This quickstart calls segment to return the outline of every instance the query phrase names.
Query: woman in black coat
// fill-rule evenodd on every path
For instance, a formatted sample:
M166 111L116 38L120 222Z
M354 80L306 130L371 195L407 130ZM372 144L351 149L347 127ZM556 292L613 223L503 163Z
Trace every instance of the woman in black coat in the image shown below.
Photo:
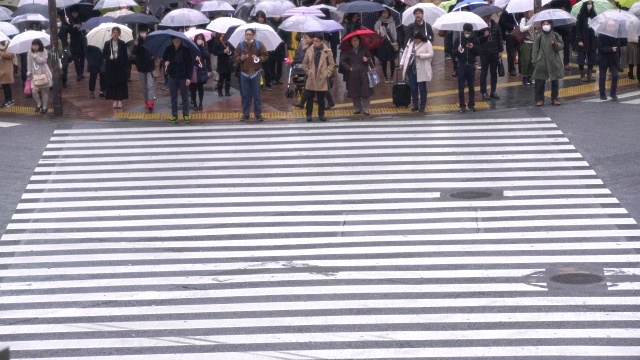
M233 71L232 64L232 59L231 57L235 49L228 42L224 41L224 33L221 33L212 40L213 44L213 49L212 53L217 57L217 69L218 75L217 90L219 96L223 96L223 86L225 91L225 96L231 96L230 92L231 84L231 75Z
M351 48L345 50L341 53L340 66L343 74L347 74L345 78L348 98L353 98L354 114L364 113L365 116L370 116L370 98L374 93L374 89L369 87L368 73L370 64L372 64L372 57L370 51L366 48L361 46L361 42L359 36L355 36L350 39Z
M192 81L189 87L190 89L192 103L194 111L202 111L203 107L202 105L204 94L204 86L207 82L209 78L209 71L211 68L209 51L206 47L206 42L203 34L197 34L194 39L200 51L201 52L194 57L194 67L196 70L196 79L191 79ZM199 104L197 103L197 99L199 100Z
M576 30L576 40L578 56L577 60L581 78L585 82L592 82L593 69L596 61L596 54L598 46L595 32L588 24L589 19L593 19L597 15L594 7L592 1L584 2L577 17ZM588 68L585 78L584 66L586 60Z
M103 57L106 61L106 69L105 73L106 81L106 99L113 100L113 109L122 109L122 100L128 99L128 67L129 65L127 49L125 42L119 39L121 32L119 27L112 27L112 39L104 43L103 52Z

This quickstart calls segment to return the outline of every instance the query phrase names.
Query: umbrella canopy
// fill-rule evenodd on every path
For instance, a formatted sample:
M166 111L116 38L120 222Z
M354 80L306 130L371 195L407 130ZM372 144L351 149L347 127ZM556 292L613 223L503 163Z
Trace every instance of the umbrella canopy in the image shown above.
M229 43L235 47L241 42L244 41L244 34L247 29L255 29L255 39L261 42L266 47L267 51L273 51L282 41L278 34L267 24L250 23L249 24L245 24L238 27L229 38Z
M360 37L361 45L371 50L380 47L384 39L384 38L373 31L367 29L363 30L358 30L351 33L345 36L342 40L340 48L343 52L352 48L350 39L357 36Z
M362 13L361 24L367 28L374 30L376 22L381 18L381 12L376 12L372 13ZM397 28L402 25L402 21L401 14L397 11L389 6L383 5L385 10L389 11L391 17L394 21Z
M26 22L40 22L45 24L47 27L49 23L49 19L39 14L24 14L26 15L21 15L14 17L11 21L12 24L18 24Z
M640 18L640 1L638 1L629 8L629 12L633 14L637 17Z
M247 23L242 20L236 18L228 17L221 17L212 21L206 28L211 31L218 33L226 33L230 27L235 26L239 26Z
M423 20L432 25L440 17L447 13L446 11L438 7L431 3L420 3L405 10L402 15L402 24L407 26L415 22L415 17L413 13L415 9L419 8L423 10Z
M464 0L455 5L453 11L458 11L464 8L466 8L472 11L480 7L489 5L486 1L480 0Z
M504 9L508 4L509 2L509 0L497 0L493 2L494 7L495 6L497 6Z
M279 28L279 29L291 32L300 32L302 33L319 32L327 33L344 30L344 28L338 23L333 20L324 20L314 16L308 15L295 15L283 21Z
M108 16L114 18L116 18L127 15L134 14L134 12L128 9L119 9L119 10L108 12L104 14L104 16Z
M113 22L114 20L115 19L109 16L102 16L100 17L95 17L91 18L87 21L81 26L80 30L90 30L97 27L102 24L105 23Z
M4 11L0 11L0 21L8 21L12 19L12 15Z
M474 10L472 10L473 13L481 17L490 16L494 14L499 13L503 11L503 9L497 6L489 5L491 6L483 6L479 7Z
M534 9L534 0L510 0L506 7L507 12L511 14L526 12ZM552 0L542 0L541 4L544 6L550 3Z
M18 34L20 32L18 28L11 24L6 22L0 22L0 32L8 36L12 36Z
M111 32L113 27L119 27L121 31L120 39L126 43L134 40L131 29L123 25L114 23L103 23L89 32L86 36L87 41L87 45L96 47L102 49L107 41L112 38Z
M620 10L608 10L589 20L589 25L597 34L602 34L616 38L627 38L638 34L640 27L640 20L632 14L628 12Z
M13 38L7 49L7 52L17 54L26 53L30 51L33 40L37 39L41 40L44 46L50 45L50 38L48 34L41 31L36 31L31 30L24 32L17 35Z
M637 0L616 0L617 3L622 7L628 9L634 4L635 4Z
M101 0L94 6L94 10L107 9L109 8L132 7L138 6L138 4L133 0Z
M20 0L18 3L17 8L21 7L25 5L36 4L47 6L48 6L48 0Z
M455 6L457 0L450 0L442 2L437 6L447 12L451 9L452 6Z
M10 41L10 38L6 35L4 33L0 32L0 42L9 41Z
M375 2L365 1L352 1L354 2L344 3L339 6L337 10L344 13L362 13L379 12L385 9L383 5Z
M198 4L193 8L195 9L204 12L210 11L215 12L219 11L222 12L230 12L232 13L236 10L228 2L221 0L208 0L210 1L205 1Z
M186 9L180 9L174 10L169 13L164 17L160 23L161 26L174 27L186 27L194 25L205 24L209 23L210 21L203 13L197 10L184 8Z
M615 6L607 0L592 0L593 4L596 14L600 14L607 10L615 9ZM589 0L583 0L578 2L572 7L571 12L572 15L577 18L579 12L582 7L583 3Z
M258 2L251 12L251 16L255 16L258 11L263 11L266 15L266 17L276 17L281 16L287 11L296 7L295 4L288 0L267 0Z
M17 16L29 14L39 14L45 17L48 17L48 6L43 5L39 4L29 4L19 7L13 14L14 17Z
M559 9L547 9L549 10L544 10L536 14L528 20L527 24L532 24L548 20L552 21L554 26L568 25L576 22L576 18L569 13L563 10Z
M114 22L121 24L148 24L146 25L154 24L158 24L159 22L158 18L154 16L140 13L135 13L121 16L119 16Z
M56 7L59 8L66 8L80 3L81 0L56 0Z
M11 16L13 15L13 11L6 7L2 6L0 6L0 12L7 14L5 15Z
M201 54L196 44L183 33L172 30L161 30L159 31L154 31L148 35L143 45L152 55L158 58L162 58L167 47L172 45L172 38L177 37L181 39L183 45L191 50L192 55L196 55Z
M286 17L297 15L310 15L318 17L325 17L325 15L319 8L307 7L296 7L298 8L293 8L288 10L281 16Z
M208 30L202 29L191 29L193 30L186 31L184 34L190 39L195 41L195 39L196 35L200 34L204 35L205 39L205 41L207 41L211 40L212 34L212 32Z
M471 12L463 11L455 11L446 14L440 17L433 25L434 28L441 30L458 31L462 31L463 25L466 23L470 23L473 27L474 30L478 30L486 28L487 26L486 22L482 18L475 14Z
M344 13L338 11L337 8L329 5L324 4L320 4L318 5L314 5L310 7L312 8L316 8L320 10L324 9L328 10L331 18L332 19L338 22L342 22Z

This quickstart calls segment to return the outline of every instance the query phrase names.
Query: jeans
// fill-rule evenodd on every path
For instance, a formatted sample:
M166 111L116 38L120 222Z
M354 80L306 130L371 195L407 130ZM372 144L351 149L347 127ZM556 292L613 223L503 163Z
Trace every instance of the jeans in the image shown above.
M318 113L319 117L323 117L325 110L325 91L321 91L305 90L308 94L306 101L306 115L311 117L313 110L313 101L315 96L317 96L318 108Z
M599 89L600 95L605 95L606 85L606 80L607 68L611 74L611 84L610 95L615 96L617 92L617 85L619 76L619 72L618 68L616 64L609 64L607 65L599 65Z
M100 92L103 92L106 88L104 75L103 73L99 73L95 72L97 73L90 73L89 82L89 90L90 92L94 92L96 87L96 81L99 75L100 79Z
M544 97L546 80L535 79L535 101L544 101ZM551 80L551 96L552 100L557 100L559 95L559 80Z
M481 63L480 86L480 90L482 94L487 94L487 73L489 72L491 80L491 94L495 94L497 87L497 82L498 78L497 74L497 70L499 59L500 53L493 53L495 54L481 55L480 57Z
M258 118L262 117L262 107L260 95L260 74L257 73L249 75L242 73L240 75L242 100L243 112L243 116L249 117L252 103L254 106L254 113L257 119Z
M411 65L407 70L407 74L411 91L411 95L413 103L413 107L423 109L426 107L427 99L427 92L426 81L420 82L417 81L417 75Z
M171 101L171 111L173 117L177 117L178 111L178 90L180 91L180 95L182 100L182 106L183 116L189 116L189 107L188 92L188 88L186 84L186 79L178 79L169 77L169 89Z
M474 64L467 64L459 63L458 70L458 86L459 104L461 108L465 108L465 100L464 96L465 84L466 83L468 87L469 97L469 102L468 100L469 109L475 107L475 91L474 87L475 75L476 68Z
M139 73L139 78L140 78L143 96L146 101L153 101L155 97L156 85L156 80L153 72L143 72Z

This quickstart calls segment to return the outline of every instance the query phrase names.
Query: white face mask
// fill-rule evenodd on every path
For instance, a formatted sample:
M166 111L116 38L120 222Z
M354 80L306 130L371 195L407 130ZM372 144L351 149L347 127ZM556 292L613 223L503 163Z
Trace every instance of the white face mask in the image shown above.
M469 34L465 33L464 36L465 38L469 38L471 35L472 34Z
M58 22L56 23L58 28L60 28L62 24L61 22Z
M586 9L590 11L593 7L592 5L587 5L586 7L588 8Z
M203 40L197 40L197 44L201 46L205 43L204 42Z
M141 32L140 35L141 38L144 39L146 38L147 34L146 32Z
M542 28L543 31L546 32L550 32L551 30L551 26L549 25L543 25Z

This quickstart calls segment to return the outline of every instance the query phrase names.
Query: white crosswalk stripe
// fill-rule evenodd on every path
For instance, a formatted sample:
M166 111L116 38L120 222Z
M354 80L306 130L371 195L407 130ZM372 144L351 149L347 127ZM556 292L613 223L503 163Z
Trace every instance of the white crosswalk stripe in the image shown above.
M0 121L0 128L5 128L17 126L21 125L20 123L4 122Z
M636 105L640 104L640 91L634 91L617 95L618 98L617 102L623 104L632 105ZM610 102L614 100L610 97L607 97L606 101L599 98L586 100L582 102L595 103Z
M342 123L160 127L56 130L0 242L0 339L12 347L12 359L85 360L421 359L605 359L635 359L640 355L640 228L549 118L510 118L506 119L347 122ZM561 285L550 277L570 272L600 274L602 282L589 285Z

